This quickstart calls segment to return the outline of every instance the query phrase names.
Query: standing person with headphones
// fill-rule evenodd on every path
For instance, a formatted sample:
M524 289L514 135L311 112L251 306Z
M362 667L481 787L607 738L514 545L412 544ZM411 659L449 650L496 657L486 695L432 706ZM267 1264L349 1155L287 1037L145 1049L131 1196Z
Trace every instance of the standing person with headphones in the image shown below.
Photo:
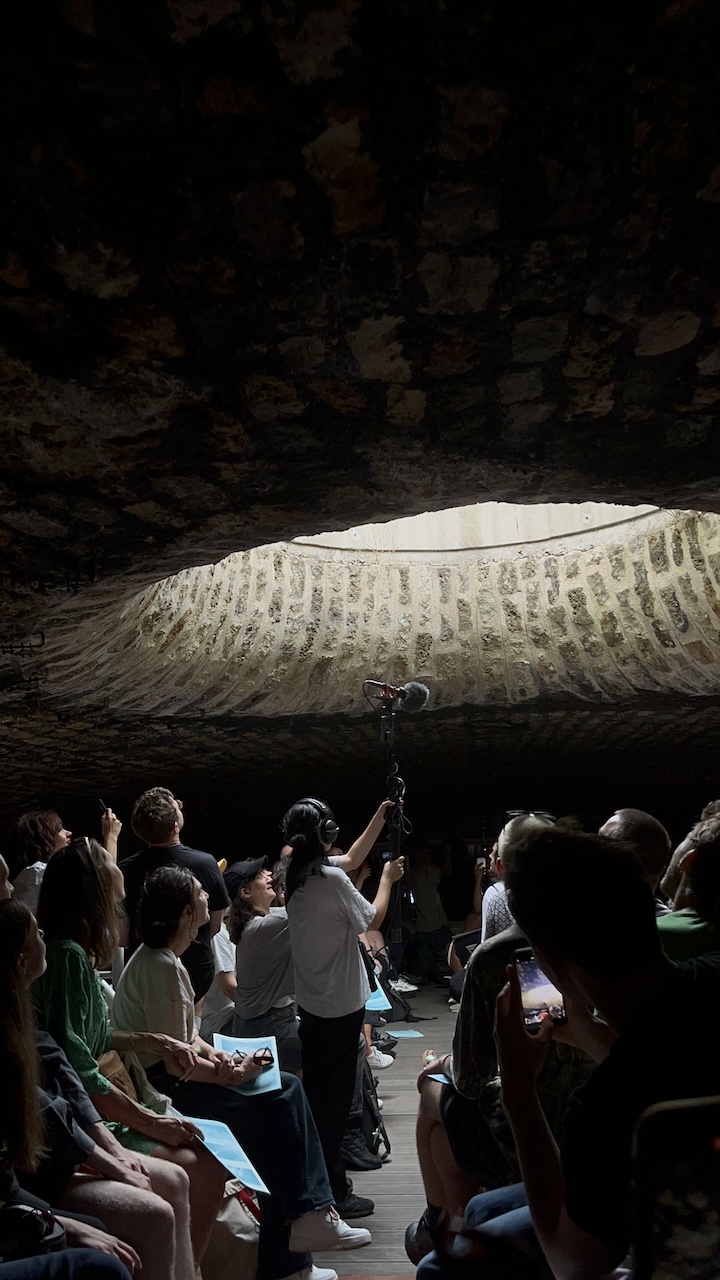
M287 874L286 900L295 976L295 991L300 1017L299 1033L302 1049L303 1083L319 1134L337 1209L343 1218L365 1216L373 1212L373 1202L350 1194L340 1149L352 1103L355 1081L358 1042L370 989L366 967L360 953L358 934L379 925L387 913L392 886L404 874L404 858L386 862L374 903L365 900L342 869L331 864L328 856L340 830L327 803L314 798L305 798L295 803L284 816L282 830L292 851Z

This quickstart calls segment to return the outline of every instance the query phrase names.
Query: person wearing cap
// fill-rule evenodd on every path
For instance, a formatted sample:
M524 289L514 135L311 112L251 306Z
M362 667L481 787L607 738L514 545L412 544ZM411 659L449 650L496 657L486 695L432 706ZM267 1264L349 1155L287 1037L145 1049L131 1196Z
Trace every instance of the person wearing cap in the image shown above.
M294 977L287 910L275 905L276 897L272 871L267 868L267 858L234 863L225 874L225 883L231 898L230 936L236 947L236 981L234 1035L257 1037L272 1035L276 1037L280 1066L284 1070L301 1075L301 1052L294 1001Z

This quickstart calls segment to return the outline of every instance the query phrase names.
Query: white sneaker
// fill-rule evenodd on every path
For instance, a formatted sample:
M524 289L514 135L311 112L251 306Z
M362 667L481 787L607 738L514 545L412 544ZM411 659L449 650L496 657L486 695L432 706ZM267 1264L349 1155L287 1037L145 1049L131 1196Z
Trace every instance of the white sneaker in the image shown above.
M368 1064L372 1069L381 1070L393 1065L394 1061L393 1057L389 1054L385 1054L378 1050L376 1046L373 1046L372 1050L367 1056L366 1060Z
M382 1111L383 1109L384 1103L382 1098L376 1096L376 1101L378 1108L378 1110Z
M338 1273L329 1268L321 1268L313 1265L296 1272L285 1278L285 1280L338 1280Z
M390 987L400 994L409 994L417 992L418 988L417 986L409 982L401 976L396 979L388 979Z
M460 1006L460 1002L451 998L447 1001L449 1009L453 1012L457 1012Z
M362 1228L352 1228L341 1219L336 1209L332 1206L303 1215L292 1223L289 1244L290 1250L296 1252L359 1248L371 1243L371 1236L369 1230ZM313 1274L309 1280L321 1280Z

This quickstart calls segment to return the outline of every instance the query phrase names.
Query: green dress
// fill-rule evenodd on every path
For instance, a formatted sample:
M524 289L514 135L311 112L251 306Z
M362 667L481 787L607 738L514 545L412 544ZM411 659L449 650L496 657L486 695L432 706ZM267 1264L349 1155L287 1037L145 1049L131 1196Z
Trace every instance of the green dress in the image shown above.
M112 1027L99 979L82 947L72 940L49 940L47 944L47 968L45 974L31 985L31 994L40 1027L49 1033L61 1046L90 1097L110 1093L112 1086L99 1070L97 1059L111 1047ZM148 1155L158 1143L121 1123L105 1122L125 1148Z

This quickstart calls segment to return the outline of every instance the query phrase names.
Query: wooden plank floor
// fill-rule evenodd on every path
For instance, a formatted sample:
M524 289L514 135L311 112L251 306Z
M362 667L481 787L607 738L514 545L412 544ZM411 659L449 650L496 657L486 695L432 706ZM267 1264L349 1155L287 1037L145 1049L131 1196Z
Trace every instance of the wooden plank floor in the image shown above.
M417 1076L422 1068L422 1052L428 1048L443 1052L451 1049L456 1017L448 1008L446 991L434 987L422 988L412 1000L413 1009L421 1017L436 1017L436 1021L397 1024L388 1028L391 1033L397 1028L419 1030L423 1039L398 1040L396 1061L392 1067L377 1073L379 1094L383 1101L383 1116L392 1147L392 1156L381 1169L363 1173L350 1171L356 1193L375 1200L375 1211L370 1218L352 1221L351 1226L366 1226L372 1233L372 1244L360 1250L315 1254L315 1261L320 1265L331 1267L343 1278L355 1276L412 1277L415 1271L404 1251L405 1226L420 1215L426 1203L416 1154L415 1127L418 1105Z

